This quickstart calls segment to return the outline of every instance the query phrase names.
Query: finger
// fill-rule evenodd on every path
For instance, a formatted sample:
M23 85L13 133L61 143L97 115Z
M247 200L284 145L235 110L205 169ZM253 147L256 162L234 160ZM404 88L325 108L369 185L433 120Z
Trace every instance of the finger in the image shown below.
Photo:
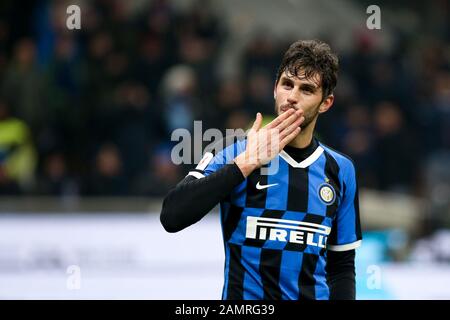
M280 131L280 132L284 130L288 127L293 123L301 118L303 114L303 110L299 109L300 110L296 110L295 113L290 116L284 121L282 122L276 127L274 127Z
M277 117L268 124L265 127L265 128L270 129L274 128L277 126L294 113L294 109L290 109L288 110Z
M305 119L303 116L301 117L295 121L290 125L280 132L280 141L292 132L298 127L302 124Z
M281 136L281 134L287 128L291 126L295 123L299 121L302 117L303 112L302 110L298 110L294 112L296 113L291 114L288 118L279 124L279 125L272 129L273 130L277 130Z
M255 120L251 129L255 131L258 131L261 127L262 121L262 117L261 113L258 112L256 116L256 120Z
M289 143L300 133L301 129L300 127L296 127L293 132L292 132L286 136L286 137L281 140L280 145L280 151Z

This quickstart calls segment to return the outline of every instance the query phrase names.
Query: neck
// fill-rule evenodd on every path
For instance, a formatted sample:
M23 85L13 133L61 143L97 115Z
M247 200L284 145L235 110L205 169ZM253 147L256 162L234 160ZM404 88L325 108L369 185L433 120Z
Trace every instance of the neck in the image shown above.
M311 141L312 141L313 133L315 126L315 121L312 121L306 128L302 128L301 132L287 145L289 146L297 148L305 148L310 145Z

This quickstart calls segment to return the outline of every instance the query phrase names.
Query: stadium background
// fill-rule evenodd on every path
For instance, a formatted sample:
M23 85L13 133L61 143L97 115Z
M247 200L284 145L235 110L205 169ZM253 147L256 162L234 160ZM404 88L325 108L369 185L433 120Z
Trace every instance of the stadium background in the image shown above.
M281 54L294 39L319 38L329 42L339 55L341 67L334 108L319 119L318 133L323 142L353 157L358 169L364 243L357 253L358 299L450 299L450 5L448 1L381 1L243 0L25 1L4 0L0 5L0 298L113 299L219 299L222 284L223 254L217 212L211 213L199 223L178 234L166 234L158 222L162 196L183 177L191 165L175 166L170 159L172 130L179 128L193 129L193 120L202 120L203 129L246 128L258 110L270 118L273 106L272 85ZM81 9L81 30L66 29L66 7L76 3ZM376 3L381 9L381 30L368 30L366 7ZM81 274L80 287L71 285L74 276Z

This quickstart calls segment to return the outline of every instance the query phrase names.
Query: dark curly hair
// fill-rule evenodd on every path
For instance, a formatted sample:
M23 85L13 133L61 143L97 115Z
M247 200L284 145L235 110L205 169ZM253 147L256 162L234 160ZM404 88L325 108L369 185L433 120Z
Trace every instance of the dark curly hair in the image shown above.
M277 73L276 84L277 84L282 74L286 71L302 79L310 79L316 74L320 75L322 89L324 98L330 94L332 94L337 82L337 74L339 66L338 56L332 52L330 46L325 42L318 40L301 40L293 43L285 53Z

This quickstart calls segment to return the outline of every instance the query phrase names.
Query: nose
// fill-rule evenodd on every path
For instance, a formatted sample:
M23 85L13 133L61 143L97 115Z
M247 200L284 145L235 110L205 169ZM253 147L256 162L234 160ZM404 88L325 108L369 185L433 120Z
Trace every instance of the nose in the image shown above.
M287 98L288 103L293 104L291 105L296 105L299 101L299 96L295 91L297 90L292 90Z

